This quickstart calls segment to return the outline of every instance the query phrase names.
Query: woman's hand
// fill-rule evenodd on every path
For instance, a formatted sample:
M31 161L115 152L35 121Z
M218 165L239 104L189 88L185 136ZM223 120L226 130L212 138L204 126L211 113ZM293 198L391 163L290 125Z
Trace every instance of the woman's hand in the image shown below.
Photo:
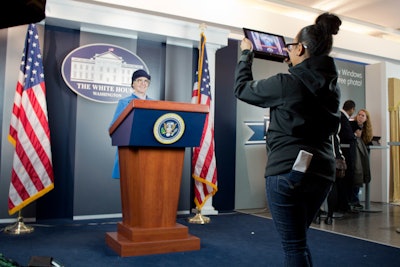
M250 40L246 38L243 38L241 42L241 43L240 47L242 51L247 50L252 50L252 44Z
M289 57L287 58L286 59L285 57L284 62L290 66L292 66L292 63Z

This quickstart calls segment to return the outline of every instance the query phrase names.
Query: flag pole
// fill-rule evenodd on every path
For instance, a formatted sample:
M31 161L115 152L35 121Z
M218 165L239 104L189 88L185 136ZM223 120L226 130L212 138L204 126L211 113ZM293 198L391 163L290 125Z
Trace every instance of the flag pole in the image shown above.
M196 215L192 217L187 219L188 222L194 224L207 224L211 221L210 218L201 214L201 209L202 208L196 207L195 211ZM198 76L198 89L197 87L198 93L198 103L200 103L200 82L202 74L202 62L200 62L200 58L203 58L203 55L200 54L199 57ZM199 30L200 28L201 35L203 35L206 28L207 27L205 23L203 23L199 25ZM199 47L200 53L204 53L204 49L201 48L203 47ZM200 40L200 46L205 45Z
M15 224L5 227L4 232L10 234L14 235L25 234L30 233L34 231L34 228L30 226L24 224L22 215L21 214L21 209L18 214L17 222Z
M46 90L44 76L43 61L39 43L39 36L36 24L30 23L27 30L24 48L19 66L18 77L12 110L8 139L15 149L11 175L10 186L8 201L8 209L10 216L19 210L19 212L16 224L5 228L5 231L12 234L21 234L33 232L33 228L24 224L22 215L20 210L27 205L48 192L54 188L54 176L52 164L52 157L50 143L50 130L48 122L48 116L46 98Z

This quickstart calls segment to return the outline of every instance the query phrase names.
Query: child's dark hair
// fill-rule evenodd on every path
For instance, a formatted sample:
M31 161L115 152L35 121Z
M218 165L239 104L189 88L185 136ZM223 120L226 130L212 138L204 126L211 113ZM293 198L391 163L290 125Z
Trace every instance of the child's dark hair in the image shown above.
M342 22L341 22L340 18L333 14L329 13L323 13L316 18L315 24L304 27L298 34L297 39L298 41L307 47L310 56L316 56L327 55L331 52L333 44L333 39L332 35L336 35L338 32Z

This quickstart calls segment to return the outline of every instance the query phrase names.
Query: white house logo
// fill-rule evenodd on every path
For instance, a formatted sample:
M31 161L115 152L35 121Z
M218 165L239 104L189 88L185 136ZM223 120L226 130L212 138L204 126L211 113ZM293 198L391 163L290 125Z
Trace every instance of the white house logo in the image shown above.
M154 137L162 144L171 144L177 142L182 136L185 130L185 125L183 120L178 114L172 113L167 113L158 118L154 125L153 130Z
M92 44L79 47L68 54L65 58L62 64L62 68L61 72L64 80L71 90L83 97L94 101L106 103L116 103L118 100L131 94L131 79L132 73L138 69L143 69L148 71L147 67L141 58L126 49L109 44Z

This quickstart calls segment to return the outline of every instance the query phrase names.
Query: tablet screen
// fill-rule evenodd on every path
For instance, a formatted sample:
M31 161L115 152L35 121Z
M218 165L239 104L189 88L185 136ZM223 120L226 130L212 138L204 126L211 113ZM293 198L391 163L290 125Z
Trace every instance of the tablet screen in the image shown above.
M260 31L243 28L244 33L245 37L251 41L253 45L253 49L256 58L260 58L263 59L276 61L283 62L285 58L288 58L288 53L284 50L285 44L285 40L283 36Z

